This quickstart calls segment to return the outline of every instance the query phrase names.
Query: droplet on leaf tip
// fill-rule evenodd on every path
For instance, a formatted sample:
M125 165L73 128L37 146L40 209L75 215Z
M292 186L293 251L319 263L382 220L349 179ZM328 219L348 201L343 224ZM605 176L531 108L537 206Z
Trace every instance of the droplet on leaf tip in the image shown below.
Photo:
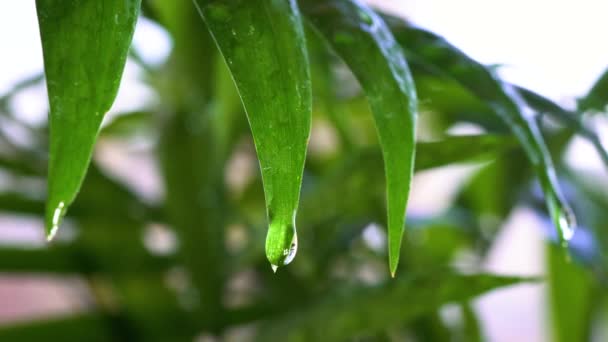
M50 230L46 236L47 242L51 242L53 240L57 233L59 227L60 221L64 211L65 207L65 204L62 200L55 209L53 213L52 221L52 225Z
M278 269L278 266L273 264L271 264L271 267L274 273L276 273Z

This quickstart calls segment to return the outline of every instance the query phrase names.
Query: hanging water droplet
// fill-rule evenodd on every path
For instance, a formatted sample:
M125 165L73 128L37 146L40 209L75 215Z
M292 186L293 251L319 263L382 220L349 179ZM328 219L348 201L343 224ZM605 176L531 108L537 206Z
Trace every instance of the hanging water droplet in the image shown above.
M52 222L52 226L46 237L48 242L52 241L56 235L57 232L59 227L60 221L63 215L65 208L65 204L62 200L58 205L53 212Z
M271 267L274 273L276 273L278 269L278 266L273 264L271 264Z
M566 243L573 237L576 228L577 222L576 224L576 219L570 208L566 207L562 207L559 212L557 221L559 232L561 235L562 240Z
M273 270L279 267L291 263L297 254L298 242L294 223L288 224L281 223L276 221L271 221L266 241L266 254Z
M290 245L288 249L284 250L285 260L283 261L283 265L286 265L292 262L296 255L298 246L297 234L294 232L293 238Z

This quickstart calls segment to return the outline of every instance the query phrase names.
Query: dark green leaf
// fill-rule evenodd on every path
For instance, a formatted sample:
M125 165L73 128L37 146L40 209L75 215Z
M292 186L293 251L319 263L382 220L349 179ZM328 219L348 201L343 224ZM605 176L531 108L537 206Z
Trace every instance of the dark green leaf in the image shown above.
M13 326L0 328L0 340L5 341L34 342L44 341L51 339L64 342L79 342L83 341L94 342L105 342L116 341L115 336L112 336L112 332L108 329L107 322L104 318L98 315L87 314L87 315L65 318L54 319L46 321L39 321L19 324Z
M258 155L263 180L269 224L269 229L266 242L266 252L269 262L276 267L289 263L295 255L297 248L297 237L295 227L295 220L311 123L311 89L305 40L298 9L294 0L239 0L229 1L197 0L195 2L229 67L247 113Z
M521 278L494 276L486 274L467 276L444 272L435 275L416 278L404 278L378 287L358 288L331 294L321 300L306 307L299 307L297 311L267 322L261 329L260 341L271 341L280 339L290 341L340 341L359 334L369 334L410 322L414 319L434 311L445 303L465 300L496 288L512 285L525 280Z
M140 0L110 0L104 1L88 0L65 1L61 0L37 0L36 3L43 49L45 69L50 106L50 151L48 196L45 223L48 239L52 239L65 212L76 196L85 175L102 119L113 103L119 85L139 10Z
M386 25L376 13L359 1L328 1L310 0L303 2L304 12L315 28L347 64L359 81L366 93L373 112L384 160L386 184L388 215L389 267L392 275L397 269L405 219L405 211L413 173L415 152L415 128L417 103L414 85L403 53Z
M429 32L409 25L403 21L388 17L396 37L408 55L418 62L423 63L430 69L446 77L457 81L466 89L489 105L492 109L510 128L519 141L533 166L545 195L546 203L551 217L555 226L558 230L560 239L565 242L571 238L576 224L574 216L561 191L549 152L545 144L535 119L535 113L530 109L514 87L497 79L490 70L472 59L440 37Z

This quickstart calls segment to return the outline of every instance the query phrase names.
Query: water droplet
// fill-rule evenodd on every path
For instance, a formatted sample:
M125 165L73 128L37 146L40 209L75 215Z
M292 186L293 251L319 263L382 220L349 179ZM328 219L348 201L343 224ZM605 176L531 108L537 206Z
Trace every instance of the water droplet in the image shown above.
M296 255L297 254L298 244L297 234L294 232L293 238L290 246L287 250L286 248L283 253L285 257L283 264L284 265L286 265L292 262Z
M266 254L271 265L278 267L286 265L292 262L297 253L298 245L298 240L294 223L286 224L271 218L271 222L266 241Z
M271 267L274 273L276 273L278 269L278 266L273 264L271 264Z
M51 229L47 235L47 242L49 242L53 240L58 230L60 221L64 211L65 207L65 204L62 200L58 205L56 209L54 210L52 220L52 225Z
M562 238L562 241L567 242L573 237L576 228L577 222L576 224L576 219L570 208L566 207L562 207L559 213L557 221L558 228Z

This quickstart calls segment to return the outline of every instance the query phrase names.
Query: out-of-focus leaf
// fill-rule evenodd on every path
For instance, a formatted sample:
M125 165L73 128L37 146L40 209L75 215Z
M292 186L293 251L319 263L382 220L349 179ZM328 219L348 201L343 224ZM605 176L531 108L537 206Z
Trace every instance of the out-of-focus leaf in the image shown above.
M228 1L196 0L196 4L229 67L247 113L255 143L263 179L269 224L266 246L267 258L275 268L291 262L297 250L297 237L295 227L295 220L311 123L311 89L305 40L298 9L294 0L248 0Z
M482 274L466 276L447 272L416 278L403 278L378 287L355 288L350 291L344 289L339 293L332 293L321 300L306 307L299 307L293 312L269 321L261 327L259 341L285 340L290 341L340 341L356 335L373 333L401 325L435 310L445 303L466 300L496 288L512 285L525 280L521 278L496 276Z
M589 273L572 260L568 260L569 256L565 254L563 250L549 243L546 250L549 270L549 291L553 340L558 342L577 341L589 341L592 316L594 285Z
M388 18L396 38L405 50L407 55L418 61L424 61L425 65L442 75L459 82L463 87L488 104L493 110L510 128L519 141L533 166L544 193L546 202L550 215L562 241L567 242L573 234L576 224L574 216L570 208L561 192L551 157L536 122L534 113L512 85L503 82L496 78L489 69L475 61L437 35L410 25L403 21L393 18Z
M389 267L393 277L397 269L405 221L405 212L413 173L415 154L415 130L417 103L414 84L403 53L385 23L375 12L357 0L350 1L346 0L326 1L310 0L303 2L304 12L315 28L346 63L357 78L367 95L374 117L385 166L388 218L388 245Z
M591 111L605 112L607 108L608 104L608 70L606 70L598 79L586 96L578 101L578 109L583 112L593 110Z
M34 342L44 341L49 339L65 342L80 342L84 341L95 342L106 342L117 341L117 336L113 336L113 332L108 324L108 320L99 315L87 314L73 317L54 319L46 321L39 321L19 324L0 328L0 340L5 341Z
M105 1L89 0L66 1L60 0L37 0L36 3L41 36L50 106L50 147L48 195L45 222L48 239L52 239L68 207L75 199L85 175L102 119L111 106L116 95L139 11L140 0L109 0Z
M574 112L569 111L557 104L541 95L521 87L517 87L518 92L520 93L528 104L539 113L546 113L552 116L566 124L576 132L590 141L606 165L608 166L608 151L604 147L598 135L584 124L581 116Z
M472 342L481 342L486 340L483 335L478 318L470 303L462 303L461 307L463 318L463 322L462 337L461 341Z
M140 112L132 112L123 114L117 117L101 130L100 135L104 137L132 137L136 135L150 135L153 129L152 125L151 114L147 112Z
M416 164L415 167L416 171L443 166L454 163L471 162L480 162L491 161L499 155L515 147L517 141L510 136L488 135L472 135L470 136L453 136L434 142L417 142Z

